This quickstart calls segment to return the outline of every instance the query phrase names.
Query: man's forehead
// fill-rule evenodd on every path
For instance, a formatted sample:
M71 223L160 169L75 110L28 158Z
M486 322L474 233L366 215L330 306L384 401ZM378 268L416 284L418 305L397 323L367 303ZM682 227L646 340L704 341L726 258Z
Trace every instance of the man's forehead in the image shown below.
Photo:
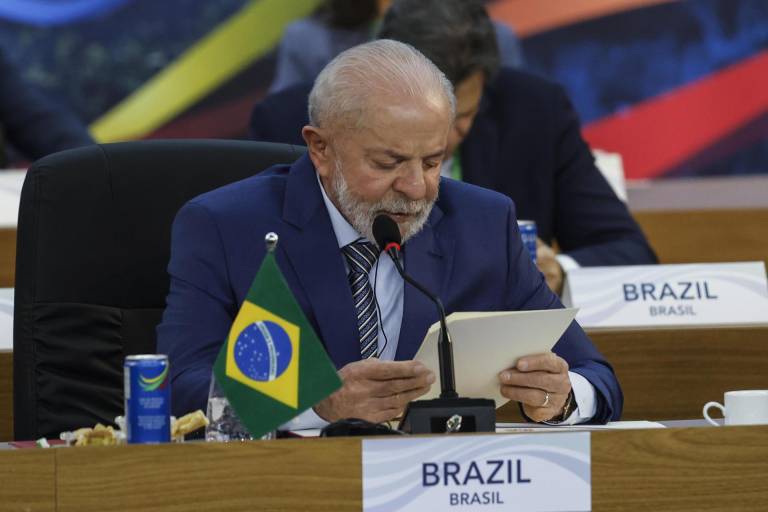
M415 96L409 93L385 91L372 91L365 99L359 112L364 118L372 117L374 120L380 116L395 112L422 112L426 110L436 114L450 117L451 105L449 99L439 90L434 90L422 96ZM370 122L370 118L365 120Z
M346 145L350 144L355 146L355 151L363 151L368 157L404 159L431 157L444 151L448 132L451 126L450 107L445 105L437 105L432 102L417 98L405 97L382 96L374 93L367 100L365 106L354 121L339 125L336 137ZM347 121L353 121L348 116Z

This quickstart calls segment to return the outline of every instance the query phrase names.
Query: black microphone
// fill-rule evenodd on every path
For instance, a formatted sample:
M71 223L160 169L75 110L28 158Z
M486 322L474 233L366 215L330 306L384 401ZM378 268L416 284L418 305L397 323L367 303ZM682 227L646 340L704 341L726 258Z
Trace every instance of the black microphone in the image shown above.
M397 223L387 215L381 214L374 219L372 229L375 240L380 249L389 255L402 278L430 299L437 307L441 326L438 343L439 367L441 387L440 399L412 401L407 407L400 425L400 429L414 433L431 433L460 431L469 432L495 432L495 404L493 400L485 399L459 398L456 392L452 345L447 327L445 311L441 300L406 273L400 263L401 235Z
M401 249L401 235L397 223L387 215L381 214L374 219L372 229L375 240L380 249L388 254L392 260L398 272L405 281L413 286L431 300L437 306L441 327L438 340L439 365L441 388L440 398L454 398L458 396L455 390L455 374L453 360L453 353L446 322L445 310L440 299L407 274L400 263L399 256Z

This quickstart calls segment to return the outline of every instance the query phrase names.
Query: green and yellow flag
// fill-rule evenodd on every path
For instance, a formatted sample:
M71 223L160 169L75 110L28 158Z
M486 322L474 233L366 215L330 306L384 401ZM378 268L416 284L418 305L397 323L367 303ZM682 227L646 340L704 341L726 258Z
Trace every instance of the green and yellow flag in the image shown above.
M214 375L243 424L254 438L258 438L301 413L340 388L341 382L323 347L296 301L282 275L272 252L267 252L233 324L228 337L217 357L214 367Z

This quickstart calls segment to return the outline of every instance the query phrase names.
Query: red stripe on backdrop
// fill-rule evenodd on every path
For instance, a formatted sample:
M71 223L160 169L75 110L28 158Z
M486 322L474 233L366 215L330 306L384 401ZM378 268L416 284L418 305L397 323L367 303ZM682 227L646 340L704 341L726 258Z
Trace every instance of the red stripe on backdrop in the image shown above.
M533 0L496 0L488 4L488 11L493 18L508 24L513 27L517 35L521 37L526 37L561 27L615 14L626 11L648 7L663 3L668 3L675 0L569 0L556 3L551 1Z
M631 179L652 178L663 174L747 123L768 111L768 51L763 51L755 56L697 81L584 126L583 135L592 147L620 153L623 159L626 176Z
M265 92L259 91L252 94L238 97L218 105L205 108L190 114L185 114L156 130L146 137L150 139L189 138L218 138L235 139L247 137L251 111L256 102L263 98Z

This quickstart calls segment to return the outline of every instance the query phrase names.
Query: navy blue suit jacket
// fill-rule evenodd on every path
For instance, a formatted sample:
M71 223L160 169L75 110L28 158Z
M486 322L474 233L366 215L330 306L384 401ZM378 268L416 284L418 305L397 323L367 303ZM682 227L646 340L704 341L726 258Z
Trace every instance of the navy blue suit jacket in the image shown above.
M583 266L649 264L658 262L655 255L624 203L619 200L595 165L590 149L581 137L578 118L561 86L527 73L503 68L486 88L473 126L459 149L464 181L497 191L513 199L519 218L536 221L539 237L549 244L556 240L561 250ZM301 127L307 123L307 98L312 84L300 84L268 97L253 109L250 125L251 138L258 140L302 144Z
M290 287L337 368L360 359L356 318L342 258L311 162L306 155L291 166L277 166L251 178L199 196L181 209L173 225L170 267L171 287L163 320L158 329L158 351L170 356L174 412L178 415L205 406L212 365L265 253L264 235L272 230L280 236L275 257ZM405 268L412 276L441 297L447 312L562 308L558 298L549 290L521 243L512 201L498 193L450 180L442 180L439 198L423 230L404 245ZM571 369L587 378L596 387L598 408L595 422L618 418L622 408L622 392L611 368L575 321L553 349L570 363ZM412 359L431 324L438 320L434 305L411 286L405 286L404 313L396 356L398 360Z

